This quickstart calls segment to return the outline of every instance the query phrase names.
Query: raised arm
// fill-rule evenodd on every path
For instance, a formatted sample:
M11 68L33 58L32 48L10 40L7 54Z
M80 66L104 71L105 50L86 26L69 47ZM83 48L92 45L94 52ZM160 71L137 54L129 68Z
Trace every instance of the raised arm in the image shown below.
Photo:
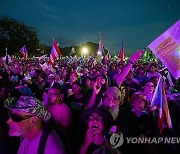
M23 75L23 72L20 65L19 66L18 60L17 62L14 58L15 67L16 66L18 71L20 75Z
M93 86L93 92L90 99L86 105L85 105L84 109L87 109L93 107L95 105L95 101L97 96L101 89L101 87L97 87L97 82L95 82Z
M8 74L9 75L10 74L10 70L9 67L3 59L1 57L0 61L3 65L3 66Z
M122 72L118 75L116 79L115 79L118 86L119 87L120 87L123 81L129 72L134 62L135 62L140 58L142 53L143 53L143 50L139 50L141 51L138 51L132 54L132 56L131 56L129 61L124 67L122 70Z

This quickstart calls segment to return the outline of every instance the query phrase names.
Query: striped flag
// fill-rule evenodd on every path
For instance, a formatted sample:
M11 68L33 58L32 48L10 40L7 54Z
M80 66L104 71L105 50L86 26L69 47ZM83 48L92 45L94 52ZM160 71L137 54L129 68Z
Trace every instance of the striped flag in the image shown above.
M101 57L103 52L103 48L102 41L100 33L99 32L100 37L98 49L97 53L97 57Z
M165 91L163 84L163 78L161 77L158 82L157 86L154 93L151 105L154 105L158 107L159 108L158 119L158 127L160 131L161 132L162 132L163 128L168 127L168 128L172 128L172 125L169 111L168 104L166 96Z
M20 50L21 51L19 51L26 61L27 57L27 53L26 46L25 44Z
M120 62L123 62L124 60L124 45L122 41L122 48L119 55Z
M75 52L75 50L73 46L69 55L70 56L72 56Z
M48 62L51 66L54 62L54 61L61 53L54 39L53 37L53 40L52 47L49 59L49 62Z
M109 50L108 51L105 57L108 62L111 58L111 56Z

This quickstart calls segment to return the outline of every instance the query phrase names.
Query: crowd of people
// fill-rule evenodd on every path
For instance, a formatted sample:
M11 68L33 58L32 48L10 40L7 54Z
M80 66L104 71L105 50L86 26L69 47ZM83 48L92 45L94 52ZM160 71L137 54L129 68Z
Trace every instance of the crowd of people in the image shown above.
M174 79L168 70L163 68L160 62L156 62L146 63L139 60L143 51L139 51L132 54L128 61L124 62L113 60L99 61L94 57L88 57L82 61L75 58L71 62L64 58L57 60L50 66L42 60L32 59L27 60L19 59L14 59L10 62L0 59L0 149L0 153L17 153L21 154L38 153L51 153L55 154L64 153L78 153L82 154L95 153L101 153L105 154L116 153L152 153L173 152L175 153L179 150L177 145L126 144L126 142L121 146L117 148L113 148L110 142L110 138L113 133L120 132L126 137L144 137L173 136L179 136L179 133L166 128L159 132L157 125L157 117L158 107L152 104L153 95L159 78L163 76L166 90L172 89L178 92L179 90L178 80Z

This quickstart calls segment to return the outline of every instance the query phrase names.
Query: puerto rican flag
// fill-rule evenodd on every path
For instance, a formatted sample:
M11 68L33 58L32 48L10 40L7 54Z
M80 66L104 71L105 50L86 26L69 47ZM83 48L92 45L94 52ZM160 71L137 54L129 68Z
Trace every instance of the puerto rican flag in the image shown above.
M26 46L25 44L20 50L21 51L19 51L26 61L27 57L27 53Z
M53 37L53 40L52 47L49 59L49 62L48 63L52 65L54 62L54 61L61 53L54 39Z
M162 76L159 80L153 96L152 103L152 105L154 105L158 107L159 108L158 119L157 121L159 130L160 130L161 133L164 127L165 128L172 128L172 125L169 111L168 104L166 96L164 87L163 83L163 79Z
M122 49L120 51L119 56L120 62L123 62L124 60L124 45L122 41Z

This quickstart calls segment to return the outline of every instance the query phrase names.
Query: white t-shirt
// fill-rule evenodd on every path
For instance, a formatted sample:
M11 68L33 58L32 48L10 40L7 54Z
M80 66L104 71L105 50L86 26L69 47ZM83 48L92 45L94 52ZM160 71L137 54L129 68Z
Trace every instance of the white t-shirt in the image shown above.
M65 150L65 148L62 141L59 136L56 132L57 131L52 130L49 135L45 146L44 153L45 154L51 154L49 153L56 154L62 154L66 153ZM30 141L26 140L28 139L23 139L20 145L18 152L18 154L37 154L40 140L42 132L41 130L37 136Z

